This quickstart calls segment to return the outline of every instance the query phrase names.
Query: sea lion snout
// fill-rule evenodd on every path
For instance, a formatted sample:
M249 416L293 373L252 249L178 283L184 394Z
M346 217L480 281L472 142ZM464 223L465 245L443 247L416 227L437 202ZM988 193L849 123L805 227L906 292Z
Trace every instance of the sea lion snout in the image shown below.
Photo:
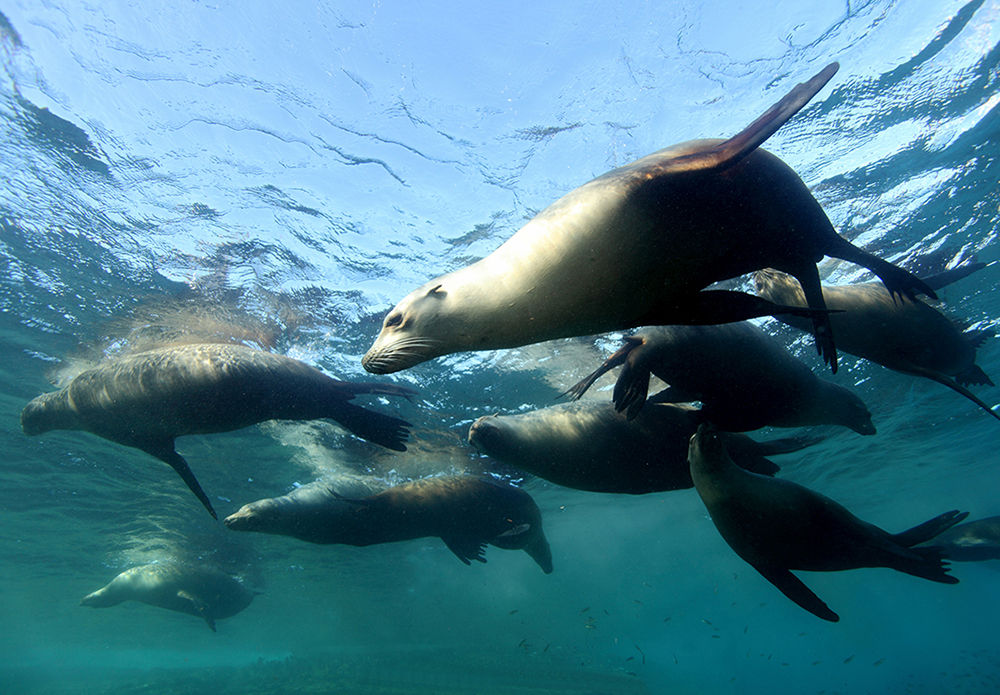
M253 504L248 504L243 506L236 512L230 515L223 520L224 525L230 529L240 531L252 531L257 529L260 525L260 519Z
M478 418L470 427L468 438L469 444L473 446L482 453L488 453L492 446L496 445L500 437L500 429L497 423L497 415L489 415Z

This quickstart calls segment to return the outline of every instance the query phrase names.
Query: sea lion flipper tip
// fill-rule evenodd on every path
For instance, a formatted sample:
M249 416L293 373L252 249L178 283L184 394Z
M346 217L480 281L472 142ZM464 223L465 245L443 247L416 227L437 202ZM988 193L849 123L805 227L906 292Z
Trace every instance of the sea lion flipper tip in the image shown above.
M188 487L195 495L214 519L218 521L218 516L209 499L184 458L179 455L174 449L173 440L164 442L139 446L143 450L160 459L169 465L177 472Z
M839 622L839 616L828 607L822 600L788 569L774 566L760 565L753 565L758 572L790 599L804 609L822 619L832 622Z
M486 547L486 542L471 538L462 538L450 536L446 538L442 537L443 541L450 550L466 565L471 565L471 561L475 560L482 563L486 563L485 553Z

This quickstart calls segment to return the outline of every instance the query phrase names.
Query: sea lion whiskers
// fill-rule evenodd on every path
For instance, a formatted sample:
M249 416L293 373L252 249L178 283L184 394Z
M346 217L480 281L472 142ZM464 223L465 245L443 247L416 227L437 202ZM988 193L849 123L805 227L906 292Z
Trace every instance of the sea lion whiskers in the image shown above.
M400 370L416 364L427 359L427 353L437 351L444 341L424 336L413 336L404 338L393 344L391 351L383 351L367 355L363 361L366 370L373 373L386 373Z

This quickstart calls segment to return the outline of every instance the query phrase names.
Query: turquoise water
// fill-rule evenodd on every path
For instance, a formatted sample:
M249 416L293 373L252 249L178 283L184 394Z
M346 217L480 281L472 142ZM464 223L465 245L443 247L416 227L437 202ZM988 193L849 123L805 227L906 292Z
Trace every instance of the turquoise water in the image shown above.
M675 141L736 133L788 89L834 59L843 67L816 100L766 144L800 172L843 235L885 259L932 272L965 257L993 262L1000 209L1000 5L994 2L777 3L770 10L733 3L506 4L470 10L460 3L432 3L417 11L387 3L296 4L242 3L228 8L190 2L88 3L11 0L0 5L0 256L5 270L0 283L0 436L5 459L0 468L0 689L4 692L595 692L990 693L1000 689L995 562L953 564L958 586L935 584L883 569L801 575L843 619L827 625L789 602L724 545L693 490L633 497L579 492L532 479L524 483L542 510L556 571L544 576L526 554L489 547L486 565L464 566L436 538L365 548L308 545L288 538L233 533L211 520L171 470L144 454L77 431L24 437L17 422L21 407L87 361L117 348L130 329L157 321L189 331L240 330L238 337L315 364L340 379L369 380L359 364L387 310L419 283L488 254L543 206L596 175ZM178 445L221 514L344 470L400 480L441 472L497 470L464 444L469 424L480 415L543 407L605 358L618 336L601 336L435 360L387 378L420 390L414 403L376 405L415 423L410 451L399 454L364 445L326 423L270 423L234 433L181 438ZM978 517L998 514L997 421L944 387L843 357L835 382L854 388L873 412L877 436L834 430L816 447L776 458L785 476L831 496L867 520L896 532L954 507ZM210 560L264 593L212 633L200 619L132 602L103 610L80 607L78 601L128 567L180 555ZM982 329L996 326L999 278L994 266L944 290L945 309ZM767 322L814 370L824 372L809 340ZM986 341L977 361L995 380L1000 374L1000 340ZM825 262L820 271L832 283L867 279L856 267ZM991 406L999 401L997 388L972 387Z

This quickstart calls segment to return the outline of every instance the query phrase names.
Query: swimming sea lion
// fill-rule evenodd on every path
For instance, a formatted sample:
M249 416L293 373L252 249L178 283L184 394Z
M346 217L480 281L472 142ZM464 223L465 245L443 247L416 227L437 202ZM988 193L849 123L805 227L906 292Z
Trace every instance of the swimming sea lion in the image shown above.
M818 378L808 367L762 330L746 321L712 326L668 326L648 327L625 339L625 345L605 361L598 369L566 392L578 399L600 375L619 365L623 365L613 393L615 408L634 418L645 402L651 373L671 385L655 397L660 402L702 401L702 414L706 420L727 431L746 431L766 426L791 427L827 424L843 425L861 434L875 434L870 412L858 396L843 386Z
M80 429L144 451L171 465L214 517L213 507L186 462L174 449L174 439L180 435L211 433L235 430L270 419L306 420L324 418L333 419L357 437L403 452L409 422L348 403L359 394L378 394L409 397L414 391L394 384L339 382L301 361L239 345L206 343L165 347L113 359L79 374L63 389L41 395L30 402L20 415L23 432L33 436L53 429Z
M227 527L239 531L253 531L290 536L313 543L364 546L437 535L465 565L474 560L485 562L484 551L487 543L501 548L525 550L547 574L552 572L551 552L542 528L541 513L528 493L510 485L486 478L459 475L428 478L402 484L364 498L348 498L329 486L317 485L304 492L302 488L282 497L263 499L246 505L223 521Z
M819 348L835 371L837 358L825 315L816 264L825 254L858 263L876 272L893 294L934 293L915 276L858 248L837 235L825 213L798 176L778 158L757 147L809 101L839 68L835 62L791 92L735 137L728 140L698 140L675 145L607 173L575 189L542 211L489 256L464 268L433 279L407 296L386 317L379 335L363 359L364 368L378 374L398 371L435 357L459 351L509 348L556 338L593 334L643 325L724 323L788 310L813 318ZM810 311L779 306L745 293L702 289L713 283L769 266L780 268L798 277L808 291Z
M1000 516L993 516L962 524L950 528L935 539L934 543L949 560L960 561L979 561L995 559L1000 559Z
M688 441L702 419L700 411L692 407L663 403L649 404L635 419L627 420L608 402L577 402L557 405L524 413L480 417L470 427L468 441L479 451L503 463L562 486L595 492L640 494L691 488L693 484L687 461ZM761 474L774 475L780 468L764 456L792 452L815 443L816 439L790 438L759 443L741 434L722 434L737 465Z
M886 567L941 583L955 584L959 580L949 574L940 547L911 547L931 539L965 518L968 514L950 511L899 534L891 534L858 518L833 500L790 481L758 475L739 468L728 455L720 433L703 424L691 439L689 457L692 479L719 532L732 549L794 602L821 618L836 622L840 617L788 570L834 571L866 567Z
M833 334L839 349L903 373L925 377L947 386L970 400L996 418L1000 416L963 385L968 384L994 384L976 362L976 349L993 333L986 331L962 331L954 320L917 298L895 298L878 283L861 283L844 286L823 286L822 291L827 306L833 310L843 310L830 316ZM765 269L754 274L757 291L769 300L785 304L805 306L805 298L800 285L794 278L772 269ZM977 262L924 280L929 286L938 289L986 265ZM783 316L778 319L800 330L809 330L808 323L792 316Z
M133 600L203 618L212 631L216 631L215 620L231 617L245 609L257 593L247 588L237 579L219 570L209 567L176 562L163 562L130 568L123 572L102 588L84 597L81 601L81 605L100 608L113 606L127 600Z

